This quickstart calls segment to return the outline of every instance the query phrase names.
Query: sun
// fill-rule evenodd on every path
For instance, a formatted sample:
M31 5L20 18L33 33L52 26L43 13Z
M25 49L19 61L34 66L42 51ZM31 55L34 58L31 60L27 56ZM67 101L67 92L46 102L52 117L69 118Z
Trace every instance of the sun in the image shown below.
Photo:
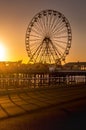
M4 46L0 41L0 61L5 61L6 57L6 51Z

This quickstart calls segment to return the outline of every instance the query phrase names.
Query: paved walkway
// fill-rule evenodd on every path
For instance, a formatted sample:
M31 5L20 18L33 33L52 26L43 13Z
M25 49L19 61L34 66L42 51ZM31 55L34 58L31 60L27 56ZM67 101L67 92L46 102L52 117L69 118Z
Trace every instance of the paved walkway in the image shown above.
M19 115L32 113L38 111L51 108L59 106L58 107L59 109L65 111L65 112L72 111L79 108L73 108L72 105L73 104L75 103L76 105L78 102L78 105L80 101L82 101L86 100L86 89L85 87L81 88L81 87L79 88L53 88L47 89L49 88L41 89L36 89L28 90L30 89L22 90L24 89L18 90L7 90L0 91L0 120L5 119L11 117L19 116Z

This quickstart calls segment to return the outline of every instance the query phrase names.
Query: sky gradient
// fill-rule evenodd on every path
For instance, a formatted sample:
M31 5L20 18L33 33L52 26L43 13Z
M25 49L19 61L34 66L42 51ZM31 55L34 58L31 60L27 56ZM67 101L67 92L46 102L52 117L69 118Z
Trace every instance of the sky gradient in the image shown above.
M34 15L38 13L42 10L49 9L53 9L58 11L64 14L67 19L69 20L72 30L72 45L69 54L66 59L66 62L75 61L86 61L86 0L0 0L0 40L4 45L6 49L6 56L5 60L14 61L23 60L23 62L28 62L28 58L25 46L25 35L27 27L29 23L34 16Z

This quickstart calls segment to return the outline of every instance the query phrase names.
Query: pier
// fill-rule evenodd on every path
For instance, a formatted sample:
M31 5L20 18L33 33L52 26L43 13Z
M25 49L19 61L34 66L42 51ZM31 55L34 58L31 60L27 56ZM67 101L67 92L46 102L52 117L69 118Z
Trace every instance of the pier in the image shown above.
M17 87L21 87L19 88L25 87L32 88L49 87L53 86L64 85L64 86L67 85L72 84L70 85L79 84L86 84L86 70L60 70L49 72L51 71L43 71L45 72L37 70L33 72L34 71L30 71L26 69L28 68L24 69L19 69L18 67L18 69L14 71L10 71L6 70L5 72L1 72L0 70L0 88L7 88L7 87L11 89L12 88L16 86Z

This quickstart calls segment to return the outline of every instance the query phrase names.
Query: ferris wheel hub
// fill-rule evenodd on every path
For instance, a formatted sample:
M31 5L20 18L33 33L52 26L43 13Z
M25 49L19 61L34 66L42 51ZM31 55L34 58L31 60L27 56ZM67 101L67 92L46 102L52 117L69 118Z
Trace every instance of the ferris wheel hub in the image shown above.
M51 41L49 37L45 37L43 41L44 42L48 44L49 44L50 40Z

